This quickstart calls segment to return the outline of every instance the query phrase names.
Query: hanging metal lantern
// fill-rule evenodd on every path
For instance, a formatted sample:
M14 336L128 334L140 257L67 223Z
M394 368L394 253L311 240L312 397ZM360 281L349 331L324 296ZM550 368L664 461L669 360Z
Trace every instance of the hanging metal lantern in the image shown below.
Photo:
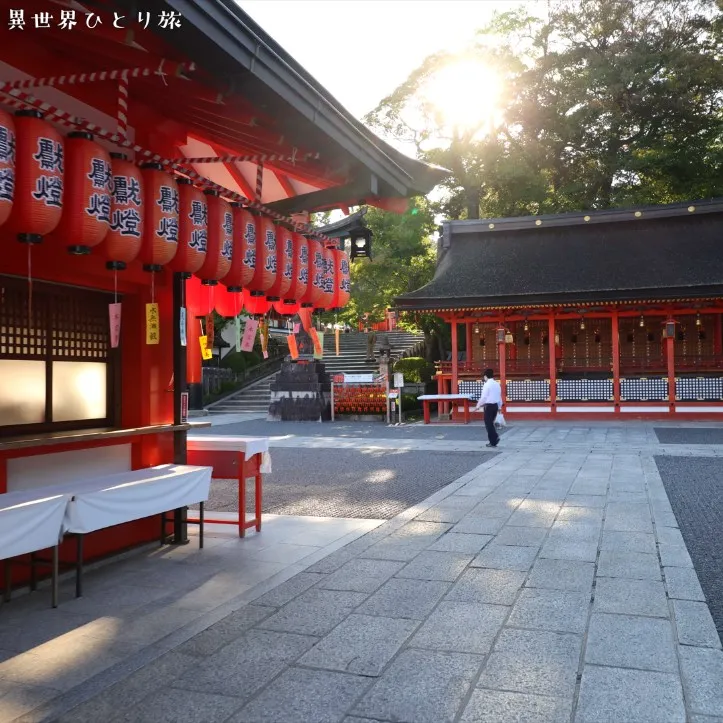
M276 241L277 265L276 279L271 288L267 290L266 295L269 301L274 302L278 301L286 297L293 280L293 235L291 231L280 223L275 223Z
M100 248L107 259L106 267L111 270L123 270L129 262L133 261L139 254L142 240L144 203L143 198L143 180L141 170L123 154L111 153L112 190L111 195L110 228Z
M174 257L168 264L168 268L175 272L182 273L186 279L200 269L206 259L208 239L208 207L205 196L201 190L193 185L190 179L177 178L179 201L179 226L178 249Z
M204 284L215 285L226 276L231 268L233 251L233 217L231 208L228 202L220 198L217 191L209 189L204 192L208 203L208 244L206 257L197 274Z
M162 164L149 163L142 166L142 172L144 184L144 232L142 238L140 257L146 271L158 272L174 258L178 248L179 202L177 185L173 176L163 170Z
M32 244L40 243L44 237L56 229L61 219L63 204L64 149L62 136L49 124L43 120L40 112L33 110L15 112L16 151L15 178L15 195L12 210L7 221L10 230L17 235L19 241Z
M230 270L224 278L224 283L231 292L239 292L250 283L254 275L256 243L256 218L238 202L231 203L233 216L234 236L232 260Z
M68 134L65 143L64 199L63 212L59 223L52 236L66 244L69 253L76 255L86 255L104 240L110 228L111 213L112 172L110 154L94 141L92 133L82 132L73 132Z
M15 124L11 115L0 109L0 226L7 221L11 213L13 206L15 183L16 143Z

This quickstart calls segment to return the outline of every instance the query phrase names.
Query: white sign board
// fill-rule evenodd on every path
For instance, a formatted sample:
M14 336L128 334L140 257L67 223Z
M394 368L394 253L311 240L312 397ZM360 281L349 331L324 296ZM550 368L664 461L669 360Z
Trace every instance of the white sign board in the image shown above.
M374 374L348 374L344 373L344 383L372 383L374 380Z
M404 387L404 380L403 373L399 373L395 372L394 375L394 386L398 388L400 388Z

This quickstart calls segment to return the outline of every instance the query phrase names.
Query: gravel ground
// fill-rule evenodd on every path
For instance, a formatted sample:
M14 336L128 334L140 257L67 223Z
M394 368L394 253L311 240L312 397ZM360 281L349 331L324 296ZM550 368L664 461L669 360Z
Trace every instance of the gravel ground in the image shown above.
M194 429L193 434L256 436L281 436L290 435L304 437L342 437L358 439L432 439L468 440L473 441L482 440L487 441L486 432L483 423L472 423L468 425L434 424L427 425L417 424L391 427L381 422L354 423L350 422L321 423L315 422L268 422L264 420L250 420L250 421L213 427Z
M274 448L272 452L272 473L264 476L263 512L276 514L376 519L388 519L422 501L435 492L489 459L494 454L424 452L396 450L390 451L337 450L327 449L313 450ZM237 511L237 482L233 480L213 480L206 509L216 511ZM253 485L249 480L247 487L249 508L253 505L251 493Z
M655 460L707 601L719 634L723 640L723 533L723 458L681 457L656 456Z
M704 444L723 445L723 429L710 427L708 428L695 428L655 427L654 431L658 439L661 444Z

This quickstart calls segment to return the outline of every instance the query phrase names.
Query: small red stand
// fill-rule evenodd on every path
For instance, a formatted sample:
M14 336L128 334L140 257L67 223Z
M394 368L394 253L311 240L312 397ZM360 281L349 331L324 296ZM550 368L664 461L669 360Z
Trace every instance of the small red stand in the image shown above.
M246 460L244 451L198 450L188 450L187 454L188 464L192 465L213 467L212 479L227 479L238 478L238 489L239 509L238 520L219 519L204 516L205 523L220 524L238 524L239 537L245 537L246 530L254 526L257 531L261 531L262 515L262 474L260 470L262 462L262 454L258 453ZM246 480L251 477L255 478L255 518L246 521ZM189 518L189 522L198 522L198 518Z

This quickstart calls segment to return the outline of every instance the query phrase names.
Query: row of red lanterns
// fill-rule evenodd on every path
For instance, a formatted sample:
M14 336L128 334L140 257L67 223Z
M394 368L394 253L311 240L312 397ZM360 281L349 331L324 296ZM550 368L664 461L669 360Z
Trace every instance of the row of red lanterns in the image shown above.
M72 254L85 254L96 248L106 257L108 269L123 270L129 262L140 260L147 271L156 272L164 268L198 278L208 286L222 281L228 294L237 295L243 290L243 307L251 313L266 313L272 304L281 313L295 313L301 306L328 309L345 306L349 298L349 261L347 253L303 236L220 197L216 191L201 191L186 179L177 179L158 164L145 164L140 168L120 154L109 154L87 132L72 132L65 139L35 111L18 111L14 118L0 109L0 223L24 243L40 243L46 235L51 243L64 243Z

